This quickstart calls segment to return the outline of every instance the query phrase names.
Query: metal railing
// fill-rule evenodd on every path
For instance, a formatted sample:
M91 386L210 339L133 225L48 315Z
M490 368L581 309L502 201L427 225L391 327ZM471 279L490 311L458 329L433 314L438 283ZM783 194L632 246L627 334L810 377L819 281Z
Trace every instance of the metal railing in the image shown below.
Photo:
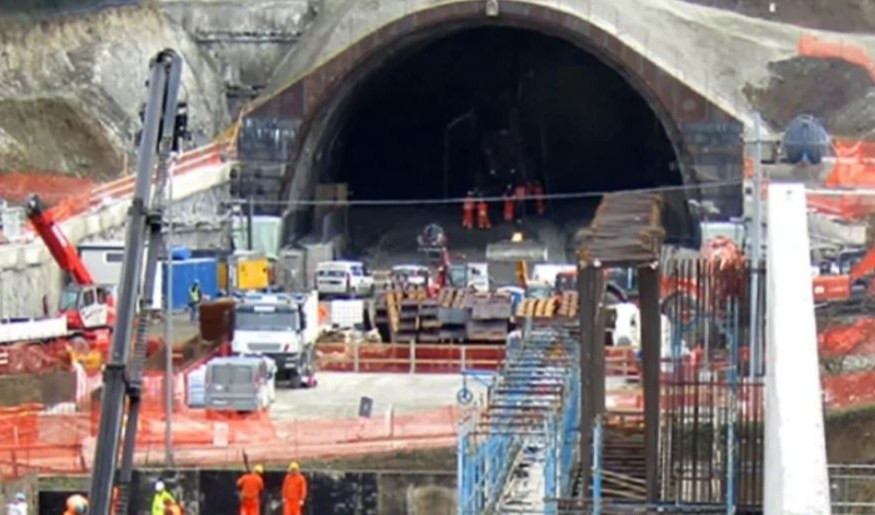
M505 350L503 346L491 345L437 345L412 342L408 344L321 343L317 345L317 366L319 370L328 371L421 373L454 373L469 370L499 370L505 358Z
M829 474L832 514L862 514L875 512L875 465L859 464L829 464L828 469Z

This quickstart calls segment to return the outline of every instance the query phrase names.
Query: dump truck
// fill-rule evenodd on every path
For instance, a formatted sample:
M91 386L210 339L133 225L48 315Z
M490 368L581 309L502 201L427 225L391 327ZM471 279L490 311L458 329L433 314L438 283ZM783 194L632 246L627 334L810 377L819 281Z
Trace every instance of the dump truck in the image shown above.
M286 381L293 386L315 386L315 344L320 332L318 320L318 293L314 291L304 294L246 294L237 298L231 347L234 355L264 355L275 361L277 368L277 379Z

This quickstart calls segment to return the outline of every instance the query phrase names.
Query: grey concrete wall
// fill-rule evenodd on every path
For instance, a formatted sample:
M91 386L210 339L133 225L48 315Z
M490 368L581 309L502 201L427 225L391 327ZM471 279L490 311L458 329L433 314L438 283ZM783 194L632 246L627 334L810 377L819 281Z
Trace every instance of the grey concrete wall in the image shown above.
M309 482L310 498L304 509L304 515L330 514L431 515L451 515L456 513L455 490L456 478L454 472L436 472L432 473L392 471L356 472L304 470ZM234 513L239 502L234 484L243 469L217 470L186 470L173 471L145 470L135 471L135 484L131 500L134 513L147 513L156 482L159 478L182 504L188 515ZM268 470L265 475L267 495L263 502L264 513L281 513L280 491L284 472L277 470ZM59 508L69 490L41 491L40 500L40 513L60 513ZM66 489L85 489L88 483L84 480L78 483L66 481Z
M298 37L305 29L315 14L315 0L250 0L234 2L207 2L196 0L163 0L160 4L161 11L187 32L200 48L213 59L226 90L229 112L233 115L238 112L243 103L254 96L270 79L277 65L294 47Z

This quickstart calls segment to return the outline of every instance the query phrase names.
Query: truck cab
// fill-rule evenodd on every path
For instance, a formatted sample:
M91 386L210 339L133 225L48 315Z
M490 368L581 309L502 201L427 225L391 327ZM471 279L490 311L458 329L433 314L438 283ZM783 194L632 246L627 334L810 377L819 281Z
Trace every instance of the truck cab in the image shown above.
M219 411L252 412L268 408L275 401L275 379L277 368L273 360L264 356L237 356L212 359L207 365L205 377L205 408Z
M236 301L232 343L232 353L239 355L263 355L269 357L276 363L278 379L290 381L292 388L299 385L310 386L315 385L315 342L318 336L318 296L315 291L308 294L249 294L241 297Z

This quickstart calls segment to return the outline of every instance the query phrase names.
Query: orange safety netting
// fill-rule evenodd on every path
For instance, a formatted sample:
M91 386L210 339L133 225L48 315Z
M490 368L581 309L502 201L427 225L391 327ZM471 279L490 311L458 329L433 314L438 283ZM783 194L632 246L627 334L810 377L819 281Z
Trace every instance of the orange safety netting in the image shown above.
M839 59L861 67L867 71L875 83L875 65L866 50L861 46L853 43L825 41L813 35L808 34L804 34L800 36L797 47L798 53L803 56L832 59Z
M849 324L839 324L829 325L818 333L818 344L820 356L827 359L849 355L862 355L875 354L875 318L863 317Z
M89 193L94 184L92 180L59 174L24 172L12 172L0 174L0 198L16 203L23 203L30 194L37 193L47 206L54 206L69 198L72 192Z
M824 391L824 398L827 409L836 410L854 408L875 404L875 369L858 372L834 375L826 375L821 378Z
M181 466L218 466L239 463L244 450L252 460L266 463L285 462L293 458L320 458L398 450L427 448L453 445L461 412L457 407L447 407L422 412L370 418L301 420L276 420L263 412L247 416L230 416L204 410L179 409L173 416L173 440L175 460ZM17 475L24 471L70 473L87 471L93 460L99 406L91 414L41 414L36 404L0 412L0 472L6 476ZM147 408L141 415L137 437L136 462L141 465L160 462L164 456L164 414Z

